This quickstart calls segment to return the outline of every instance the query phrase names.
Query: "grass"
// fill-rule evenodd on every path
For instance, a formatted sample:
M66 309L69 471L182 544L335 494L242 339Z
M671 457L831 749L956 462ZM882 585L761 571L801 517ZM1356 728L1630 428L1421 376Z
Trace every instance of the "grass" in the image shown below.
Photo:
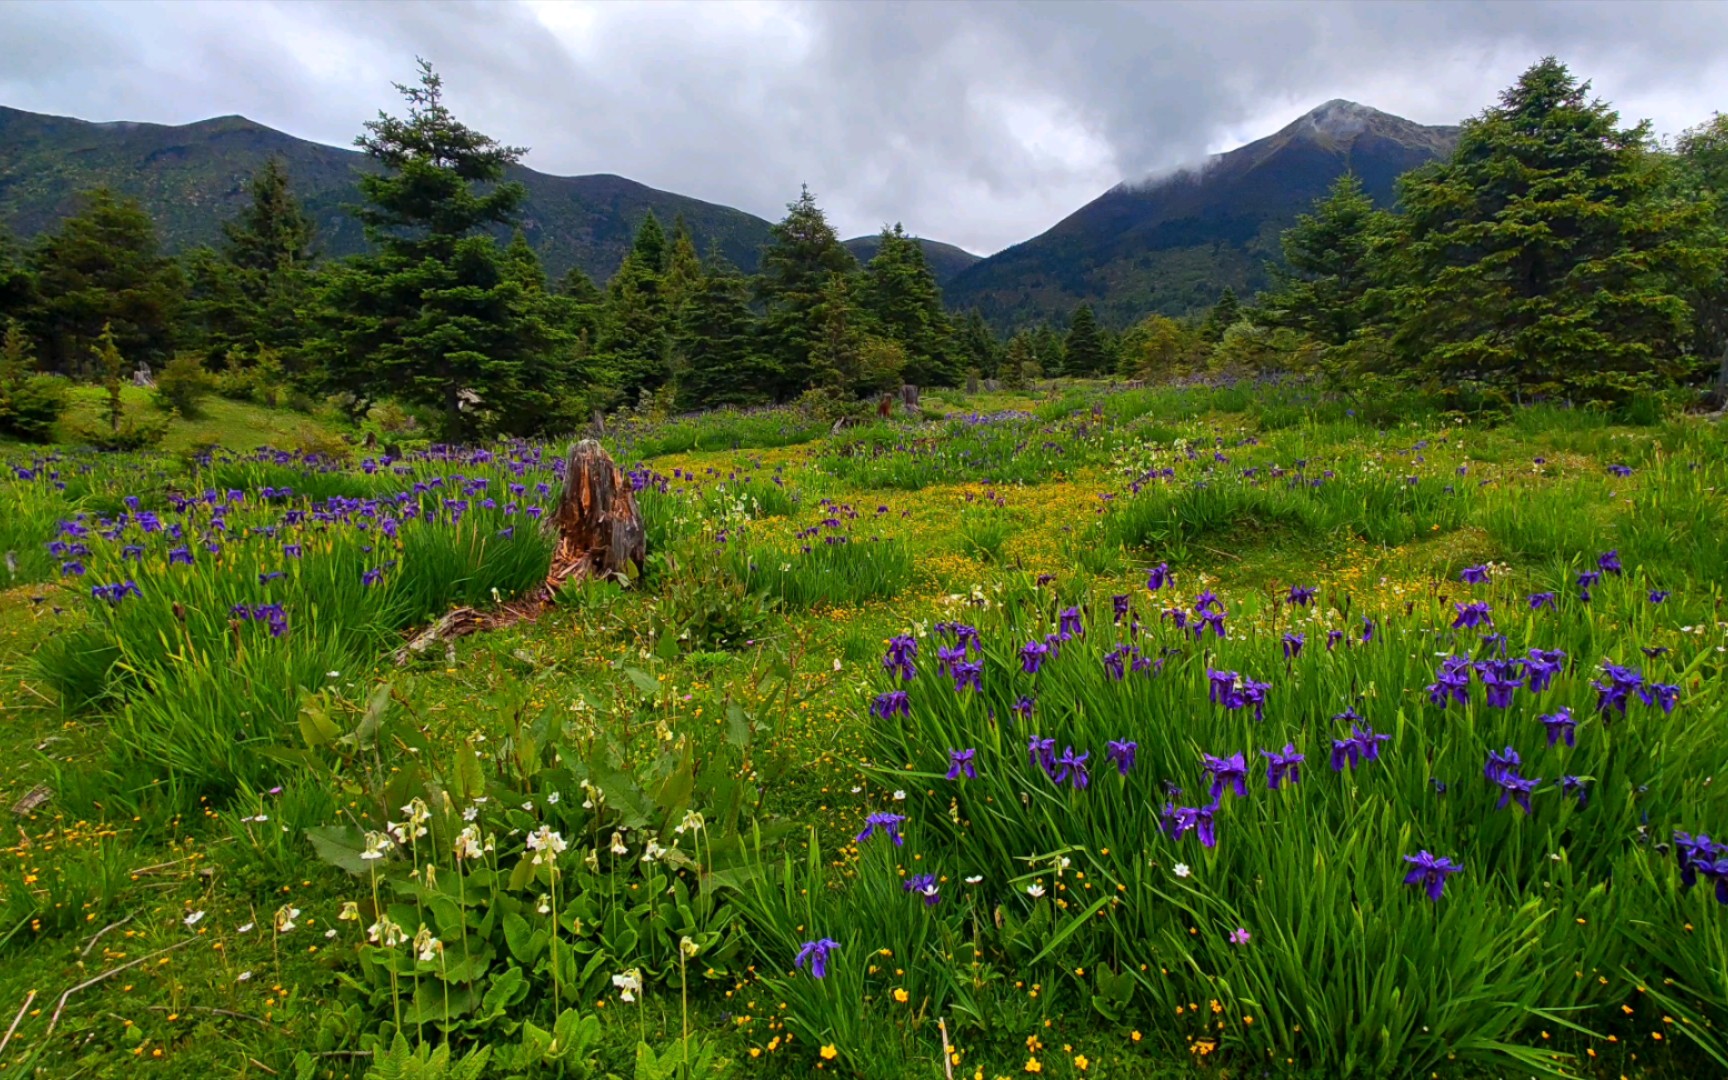
M398 633L446 609L524 593L544 572L545 550L522 508L555 486L554 453L512 447L457 461L411 457L375 470L239 453L188 463L173 451L215 437L233 452L295 436L301 418L219 401L160 455L2 454L36 472L0 476L0 546L20 553L11 589L0 594L0 800L51 786L0 865L0 1010L26 1007L0 1073L362 1076L394 1039L488 1048L495 1076L791 1075L943 1078L944 1022L953 1076L1412 1075L1700 1076L1728 1071L1728 925L1706 882L1682 891L1669 834L1724 829L1721 626L1728 449L1720 426L1689 419L1630 427L1562 410L1527 410L1488 427L1441 418L1420 402L1340 401L1296 387L1147 389L1110 394L1082 384L1050 397L949 394L943 419L824 433L780 414L731 414L632 429L617 445L642 480L653 560L638 588L574 588L541 617L394 662ZM1495 646L1451 625L1463 601L1486 602L1511 654L1558 647L1570 661L1553 686L1504 708L1429 702L1438 653L1492 659ZM1202 754L1249 757L1251 795L1222 797L1215 849L1160 828L1160 806L1203 804ZM1634 700L1625 717L1595 711L1604 659L1681 688L1673 715ZM1539 777L1533 815L1496 808L1483 757L1510 744ZM1335 774L1326 759L1347 706L1389 738L1381 761ZM169 563L166 533L100 534L128 498L182 528L196 564ZM1027 756L1030 735L1091 753L1088 791L1057 784ZM957 693L937 664L958 622L978 629L981 690ZM1464 865L1438 904L1405 886L1403 856L1425 848ZM1270 683L1264 719L1207 702L1209 669ZM1309 755L1301 784L1269 794L1257 750L1291 742ZM1231 636L1198 638L1176 626L1209 590L1221 597ZM361 851L418 801L428 830L370 861ZM1070 607L1086 627L1032 675L1020 650L1055 633ZM438 939L429 957L365 940L385 918ZM1546 746L1535 716L1566 704L1579 719L1575 748ZM522 857L524 837L544 827L569 843L557 872ZM918 639L917 677L902 684L882 668L887 639ZM905 814L904 845L854 839L871 812ZM794 969L803 942L837 940L827 979ZM454 859L468 810L498 850ZM1578 579L1612 548L1625 564L1579 599ZM287 635L230 611L282 603ZM948 781L949 750L974 749L977 779ZM904 688L911 714L872 715L877 695ZM144 959L71 996L51 1036L53 1006L70 986ZM88 587L128 580L142 595L93 602ZM1135 740L1135 766L1119 776L1106 744ZM938 877L934 907L903 886L926 871ZM1588 778L1586 805L1551 785L1561 774ZM1147 569L1162 562L1176 584L1148 594ZM1558 611L1529 611L1526 595L1557 591ZM1287 602L1293 584L1319 590L1312 607ZM1487 585L1460 583L1462 569L1487 563Z
M197 417L175 417L159 449L165 453L176 454L210 445L237 451L249 450L264 446L287 447L336 439L344 428L329 417L294 412L210 395L202 400ZM99 387L79 386L73 388L70 408L61 425L63 432L100 426L106 403L106 392ZM122 389L122 400L129 413L149 414L158 411L153 392L128 385Z

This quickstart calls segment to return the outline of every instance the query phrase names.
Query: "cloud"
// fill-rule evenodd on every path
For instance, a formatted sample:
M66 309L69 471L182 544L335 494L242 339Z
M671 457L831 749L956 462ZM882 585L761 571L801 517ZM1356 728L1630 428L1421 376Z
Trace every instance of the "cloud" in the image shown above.
M1649 116L1671 133L1728 104L1728 5L1621 1L1505 4L1476 0L1424 3L1247 2L1230 4L934 3L300 3L295 0L145 5L115 2L0 5L0 104L85 117L178 123L236 111L299 136L346 146L377 110L397 107L389 82L411 78L416 54L437 63L457 115L502 140L532 148L527 164L552 173L608 172L773 218L806 182L846 236L900 221L911 231L986 253L1036 234L1117 182L1172 169L1269 133L1325 99L1342 96L1426 123L1450 123L1479 111L1531 61L1558 54L1632 119Z

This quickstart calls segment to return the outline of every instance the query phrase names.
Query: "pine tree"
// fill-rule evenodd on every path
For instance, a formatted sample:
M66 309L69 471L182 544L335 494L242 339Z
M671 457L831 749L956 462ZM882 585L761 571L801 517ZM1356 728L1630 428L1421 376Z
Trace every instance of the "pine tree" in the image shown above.
M777 399L786 399L817 383L817 363L812 357L820 332L820 312L832 275L854 275L859 268L853 256L844 248L806 186L781 221L772 226L769 242L764 249L755 283L755 298L765 311L761 326L763 352L774 362L780 380L774 391Z
M598 305L603 301L604 295L587 273L579 266L571 266L560 280L558 292L580 304Z
M995 377L1000 362L1001 346L979 310L975 307L970 310L957 330L955 348L962 362L983 377Z
M305 316L314 289L315 225L292 193L290 179L282 160L272 156L249 181L250 203L235 219L223 223L224 240L219 262L196 250L183 259L189 295L183 317L181 346L213 356L248 357L263 347L287 354L293 366L297 366L307 323Z
M949 386L958 384L963 368L953 349L953 330L942 302L940 289L927 264L921 244L897 224L882 231L877 252L865 268L857 303L871 323L875 332L901 346L905 355L904 379L920 386Z
M518 226L513 232L511 240L505 249L504 255L510 276L527 291L543 294L546 290L546 276L538 254L530 244L523 230Z
M1298 216L1297 222L1281 235L1284 265L1270 265L1268 271L1276 285L1258 299L1258 320L1266 325L1296 330L1331 348L1345 345L1370 318L1369 293L1375 282L1377 247L1393 226L1389 215L1375 209L1356 175L1346 172L1335 181L1328 195L1315 201L1312 212Z
M119 433L124 415L122 391L125 368L125 359L111 323L105 323L91 349L92 359L106 392L104 415L109 424L111 432Z
M768 401L776 381L768 360L759 353L754 314L750 311L748 282L729 263L713 254L708 268L681 308L673 347L679 372L678 399L680 409L693 410L728 405L752 405Z
M229 263L239 269L267 277L288 268L308 268L314 259L315 226L293 194L285 164L279 157L271 156L249 182L250 205L235 218L222 226L225 242L223 253Z
M1398 292L1400 324L1394 341L1410 368L1447 386L1471 380L1529 393L1616 400L1660 382L1660 371L1690 345L1690 308L1681 294L1711 257L1697 246L1705 206L1669 195L1651 153L1647 123L1621 129L1618 115L1552 57L1531 66L1491 109L1464 124L1453 158L1404 177L1400 185L1407 276Z
M1083 303L1074 311L1063 347L1062 372L1073 377L1095 377L1111 371L1114 365L1091 306Z
M642 392L659 390L672 377L670 351L672 321L664 293L665 235L651 211L639 228L632 248L609 283L601 312L596 350L601 363L610 371L616 393L627 402L635 402Z
M441 437L453 440L494 432L526 433L550 422L567 407L568 392L577 376L571 344L551 319L543 297L524 287L491 230L516 223L526 190L504 180L505 171L522 153L460 123L442 102L441 81L429 64L421 60L418 86L398 86L409 106L406 119L381 114L356 142L381 169L359 179L365 202L354 209L376 251L348 260L330 274L324 293L328 332L320 342L327 388L346 392L356 413L384 395L442 411Z
M1043 374L1036 356L1031 335L1025 331L1014 335L1007 344L1000 366L1002 384L1006 389L1023 390Z
M36 303L36 283L30 270L23 260L21 252L4 223L0 221L0 318L23 318Z
M664 292L669 316L676 320L683 302L700 287L704 271L691 234L683 218L680 214L675 222L664 274Z
M1211 308L1201 326L1201 339L1208 343L1215 344L1221 340L1226 330L1242 318L1242 310L1240 302L1234 290L1227 286L1220 295L1215 305Z
M856 396L860 389L859 383L865 336L852 294L851 282L854 275L834 273L829 276L821 294L821 301L812 314L816 333L809 356L813 385L843 396Z
M174 323L184 286L176 263L161 254L153 221L136 201L118 198L103 188L84 194L82 208L55 231L41 238L30 255L40 299L34 312L39 339L47 343L48 367L66 373L84 365L97 338L107 326L121 349L140 359L160 363L172 352Z
M1685 131L1677 141L1674 180L1679 196L1712 206L1715 215L1703 227L1702 245L1719 251L1728 246L1728 116L1717 112L1710 121ZM1728 394L1728 266L1718 260L1686 296L1696 319L1696 352L1707 361L1714 359L1718 396Z

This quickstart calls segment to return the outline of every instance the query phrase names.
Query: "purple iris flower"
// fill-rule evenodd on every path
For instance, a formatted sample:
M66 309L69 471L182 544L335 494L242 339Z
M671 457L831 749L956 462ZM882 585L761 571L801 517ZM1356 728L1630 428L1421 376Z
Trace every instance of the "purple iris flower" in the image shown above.
M1455 701L1461 705L1469 705L1470 662L1464 657L1450 656L1443 659L1436 675L1436 681L1426 688L1431 703L1445 708L1449 701Z
M1084 635L1081 612L1078 607L1070 607L1062 611L1059 615L1058 635L1065 641Z
M1521 764L1521 759L1515 750L1509 746L1502 752L1490 751L1484 768L1484 778L1496 783L1503 776L1515 771Z
M1553 592L1540 592L1529 595L1527 599L1529 610L1536 611L1546 608L1550 610L1557 610L1557 595Z
M1402 857L1412 867L1406 874L1404 884L1422 886L1431 901L1437 901L1441 898L1448 875L1459 873L1464 869L1447 857L1437 857L1423 849L1416 855Z
M1287 779L1292 784L1300 782L1300 766L1306 760L1304 755L1296 751L1293 744L1287 743L1282 752L1276 751L1260 750L1261 755L1267 758L1267 767L1268 789L1279 790L1282 782Z
M1127 659L1134 654L1135 650L1124 644L1120 645L1103 656L1102 661L1108 675L1115 681L1121 681L1125 676Z
M1659 605L1666 601L1670 595L1669 591L1659 590L1651 590L1648 595L1648 602L1654 605Z
M1286 633L1282 640L1284 655L1286 659L1293 659L1299 656L1305 644L1305 635L1301 633Z
M1291 585L1287 595L1288 602L1297 606L1308 606L1316 595L1317 590L1313 587L1297 585Z
M1608 663L1602 667L1608 681L1593 681L1591 685L1598 694L1597 711L1601 713L1617 710L1623 717L1626 712L1629 698L1634 692L1647 704L1652 701L1649 689L1644 686L1642 673L1636 669Z
M1363 626L1360 639L1363 644L1367 644L1371 642L1376 631L1376 626L1372 619L1364 615L1363 620Z
M283 545L283 556L296 559L302 558L303 553L302 545L293 543Z
M1161 563L1149 570L1146 587L1149 592L1155 592L1171 585L1172 579L1166 563Z
M1455 603L1456 617L1451 627L1455 629L1471 629L1486 625L1492 626L1491 604L1485 602Z
M1116 764L1120 775L1124 776L1128 774L1134 763L1137 750L1137 743L1133 741L1118 741L1112 740L1107 743L1106 758Z
M1232 790L1236 796L1245 798L1247 794L1246 783L1247 768L1244 754L1238 753L1226 759L1204 754L1203 767L1212 778L1209 796L1216 802L1225 790Z
M1514 800L1524 811L1527 816L1532 813L1529 796L1541 782L1540 778L1526 779L1508 771L1494 780L1501 789L1501 795L1495 809L1504 809Z
M800 947L795 960L795 968L803 970L808 962L809 975L817 979L826 978L829 953L839 947L839 943L831 939L823 938L805 943Z
M949 749L950 765L945 779L952 780L957 780L963 775L968 779L977 779L974 764L976 751L974 747L959 750Z
M1680 693L1679 685L1651 683L1648 688L1648 700L1652 700L1662 711L1666 715L1670 715L1675 707Z
M60 569L63 577L72 576L83 576L86 571L84 565L78 561L73 560L62 563Z
M1090 754L1089 750L1076 755L1071 747L1065 747L1063 755L1055 760L1051 778L1058 785L1066 781L1076 790L1085 790L1089 784L1087 764Z
M1519 661L1488 660L1477 663L1475 668L1486 691L1486 702L1489 707L1504 709L1511 707L1515 691L1523 685Z
M113 605L117 605L128 595L141 596L141 592L135 582L130 579L124 582L107 585L96 585L91 587L91 594L93 599L102 599Z
M1209 702L1228 708L1237 708L1237 699L1236 686L1240 678L1238 672L1208 669L1207 676L1210 682Z
M1582 808L1586 805L1588 793L1586 780L1580 777L1572 776L1562 776L1560 781L1563 794L1576 795L1578 808Z
M369 587L378 583L382 577L382 568L373 568L363 571L362 580L363 585Z
M911 681L917 672L914 663L918 650L917 640L909 636L901 635L892 638L882 661L884 669L892 674L896 674L904 681Z
M1389 735L1375 733L1371 727L1358 727L1353 724L1351 735L1346 739L1334 740L1330 762L1334 771L1342 771L1347 763L1353 771L1362 760L1373 761L1378 759L1380 743L1390 739Z
M127 545L121 548L121 556L123 560L131 560L136 561L142 559L145 551L144 546L134 544L132 545Z
M1129 614L1130 606L1130 597L1126 595L1112 595L1113 619L1115 624L1120 624L1123 618Z
M261 572L259 575L259 585L267 584L272 581L285 577L285 572L281 571L275 571L271 572Z
M1334 629L1328 631L1326 641L1326 647L1328 651L1332 651L1336 646L1345 636L1343 631Z
M952 674L952 667L955 663L965 661L968 654L967 646L963 644L950 648L937 645L937 665L939 673Z
M1702 868L1708 874L1710 867L1718 857L1728 851L1728 847L1715 844L1707 834L1693 835L1677 831L1673 835L1674 845L1682 879L1682 887L1688 889L1696 884L1696 875Z
M1025 695L1020 695L1012 706L1012 710L1021 721L1031 720L1035 707L1035 699Z
M1533 692L1540 692L1548 688L1554 678L1563 670L1566 654L1563 650L1547 650L1532 647L1523 663L1529 690Z
M1175 839L1179 839L1188 831L1195 830L1203 846L1207 848L1215 848L1216 841L1214 816L1219 804L1214 802L1204 807L1167 809L1171 835Z
M981 675L983 668L982 660L972 662L956 662L952 669L952 676L954 680L954 689L956 693L963 692L969 684L974 692L982 692Z
M1575 747L1575 736L1576 722L1569 707L1562 706L1556 713L1541 715L1538 719L1545 727L1547 735L1547 746L1552 748L1563 738L1568 747Z
M1469 584L1481 584L1489 582L1489 570L1487 564L1465 567L1460 573L1460 581Z
M900 832L900 826L906 819L905 815L879 812L867 816L863 830L855 838L855 842L861 844L868 841L879 829L891 839L895 846L903 846L904 839Z
M920 895L923 899L925 906L932 907L940 903L939 888L935 875L926 873L908 877L903 883L903 891Z
M1615 575L1620 575L1624 572L1618 550L1614 549L1606 552L1598 556L1597 563L1599 569L1603 572Z
M1607 470L1610 474L1620 478L1627 478L1633 475L1633 470L1629 467L1621 463L1617 463L1607 467Z
M1055 759L1054 744L1054 738L1041 738L1036 735L1029 737L1028 748L1029 764L1043 769L1048 774L1052 774Z
M1049 653L1049 647L1039 642L1029 642L1022 647L1020 654L1023 672L1027 674L1037 674Z
M872 715L883 720L887 720L896 715L909 718L910 714L909 695L904 691L890 691L877 695L871 707Z

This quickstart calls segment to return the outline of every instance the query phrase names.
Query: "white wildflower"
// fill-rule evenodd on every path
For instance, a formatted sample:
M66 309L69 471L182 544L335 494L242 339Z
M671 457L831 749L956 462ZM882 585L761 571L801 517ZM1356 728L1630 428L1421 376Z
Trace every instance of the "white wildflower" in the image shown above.
M205 916L206 911L198 910L190 913L183 918L184 925L189 928L195 927Z
M619 974L612 975L612 984L619 989L621 1000L627 1003L635 1002L635 995L641 991L642 987L641 973L639 969L633 968Z

